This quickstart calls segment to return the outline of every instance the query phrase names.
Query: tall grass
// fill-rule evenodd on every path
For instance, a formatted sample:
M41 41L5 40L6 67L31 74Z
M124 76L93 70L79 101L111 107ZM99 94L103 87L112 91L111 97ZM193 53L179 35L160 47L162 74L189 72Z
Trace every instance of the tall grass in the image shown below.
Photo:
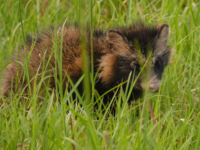
M94 90L94 82L95 76L90 77L91 74L84 74L75 85L70 80L67 86L71 86L71 90L65 91L63 96L62 81L62 74L60 73L56 81L57 87L55 92L47 92L42 102L39 102L39 89L43 80L47 79L44 72L40 81L33 90L33 94L29 95L26 103L21 103L22 95L15 94L10 98L3 101L0 107L0 148L3 149L200 149L200 90L200 26L200 2L193 0L172 1L122 0L110 0L106 1L96 0L91 1L71 0L65 1L51 0L47 1L7 0L0 3L0 74L2 75L4 68L9 64L11 56L17 51L20 46L25 46L25 38L27 34L37 35L40 31L45 30L51 25L56 28L64 22L69 23L78 22L84 29L88 24L92 27L111 28L118 25L128 25L137 20L141 20L147 24L164 23L168 23L171 28L171 34L169 39L169 43L175 50L174 56L171 64L166 68L163 76L162 83L159 93L154 94L150 93L146 93L143 98L133 102L132 106L126 103L126 98L127 94L119 87L115 89L120 91L118 98L113 97L107 106L93 109L94 97L97 97L99 106L102 106L102 98L97 95ZM54 46L55 51L53 55L57 58L57 73L61 72L62 65L61 60L62 54L58 42L55 37ZM87 91L83 97L78 93L77 88L81 81L85 80L85 87ZM148 101L150 101L157 121L154 126L149 112ZM111 115L112 103L115 99L117 103L116 110L116 115ZM28 74L28 70L24 69L25 74ZM30 63L26 60L24 66L26 69L26 63ZM45 89L49 91L48 84ZM90 90L90 80L92 85Z

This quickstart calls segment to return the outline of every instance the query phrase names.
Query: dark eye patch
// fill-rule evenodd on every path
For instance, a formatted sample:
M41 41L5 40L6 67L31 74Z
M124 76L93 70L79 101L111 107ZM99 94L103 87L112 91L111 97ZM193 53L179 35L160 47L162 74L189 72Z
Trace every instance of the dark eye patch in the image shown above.
M157 78L161 79L162 78L162 74L164 70L165 66L164 64L164 60L162 58L161 56L161 58L157 58L154 65L154 71L157 76Z
M162 67L162 61L159 59L157 59L155 63L155 67L159 69L160 68Z

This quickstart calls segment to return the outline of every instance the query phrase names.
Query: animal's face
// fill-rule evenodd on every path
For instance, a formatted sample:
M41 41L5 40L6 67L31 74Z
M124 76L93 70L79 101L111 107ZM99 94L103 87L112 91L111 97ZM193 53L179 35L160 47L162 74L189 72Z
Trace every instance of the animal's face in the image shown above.
M148 28L141 24L141 26L133 26L127 29L110 30L107 34L106 39L108 43L107 54L101 59L100 66L102 70L99 75L99 76L104 84L109 87L114 86L122 82L127 80L131 72L134 79L138 78L136 83L133 89L139 90L143 90L148 83L149 89L154 92L159 91L160 83L164 69L170 60L171 54L171 49L167 45L167 41L169 34L169 26L165 24L154 28Z

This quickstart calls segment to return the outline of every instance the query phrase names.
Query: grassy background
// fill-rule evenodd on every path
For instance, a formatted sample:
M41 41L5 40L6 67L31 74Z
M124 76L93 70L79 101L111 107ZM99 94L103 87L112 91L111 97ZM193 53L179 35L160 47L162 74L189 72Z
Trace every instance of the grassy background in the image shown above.
M126 25L130 24L135 20L142 20L148 24L163 23L168 23L171 28L171 34L169 40L169 44L176 50L171 65L166 68L163 78L160 92L155 94L147 94L141 99L137 101L131 106L127 106L126 102L122 107L117 108L116 116L110 115L111 106L107 106L104 114L100 109L94 114L92 109L88 109L88 107L80 107L80 103L72 100L70 104L66 106L66 101L70 101L73 89L63 97L59 98L61 103L53 100L54 95L48 94L41 107L38 107L38 97L36 93L29 97L28 104L22 104L18 103L20 98L14 97L9 99L10 105L7 105L5 100L0 108L0 149L73 149L73 143L76 149L200 149L200 100L200 81L200 18L200 2L193 0L171 1L151 0L109 0L105 1L101 0L86 1L78 0L46 0L42 1L38 0L34 1L20 0L7 0L0 3L0 74L2 74L4 68L9 59L12 55L25 40L25 35L30 34L35 35L43 30L48 30L49 25L56 26L66 21L70 23L77 22L84 26L88 24L99 27L107 28L117 25ZM157 122L155 126L153 123L148 108L148 101L151 102ZM118 106L121 101L125 101L125 96L122 91L118 100ZM85 101L79 96L76 92L78 101ZM106 117L106 112L109 117Z

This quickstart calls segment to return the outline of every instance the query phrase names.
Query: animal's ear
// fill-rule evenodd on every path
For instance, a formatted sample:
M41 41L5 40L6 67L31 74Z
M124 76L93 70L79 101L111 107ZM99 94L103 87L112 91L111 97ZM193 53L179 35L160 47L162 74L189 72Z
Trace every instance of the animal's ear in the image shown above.
M167 44L168 37L170 33L170 29L168 24L159 24L157 25L158 33L158 39L159 43L166 44Z
M128 42L127 38L118 31L116 30L110 30L107 32L106 39L110 45L110 48L116 47L120 47L126 45Z

